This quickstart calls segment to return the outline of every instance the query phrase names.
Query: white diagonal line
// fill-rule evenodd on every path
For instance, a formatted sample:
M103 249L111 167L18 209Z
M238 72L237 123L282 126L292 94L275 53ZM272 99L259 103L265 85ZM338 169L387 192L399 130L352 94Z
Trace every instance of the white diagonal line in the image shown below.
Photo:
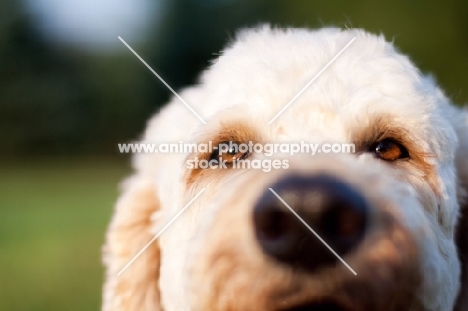
M323 243L340 261L355 275L357 275L357 273L339 256L322 238L304 221L287 203L271 188L268 189L288 208L305 226Z
M269 122L268 124L270 124L284 112L312 83L330 66L347 48L353 43L356 38L357 37L353 37L353 39L342 49L321 69L304 87L281 109Z
M118 38L135 56L153 73L170 91L188 108L202 123L207 124L201 116L193 110L191 106L186 103L184 99L177 94L163 79L137 54L120 36Z
M172 223L190 206L206 189L207 188L203 188L198 194L187 203L185 207L178 212L151 240L133 257L131 261L126 264L120 271L117 275L120 276L137 258L155 241Z

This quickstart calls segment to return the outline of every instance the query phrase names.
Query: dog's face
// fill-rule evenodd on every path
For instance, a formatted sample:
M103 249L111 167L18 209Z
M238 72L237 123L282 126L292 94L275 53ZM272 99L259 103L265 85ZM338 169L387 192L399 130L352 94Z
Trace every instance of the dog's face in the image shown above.
M272 30L266 28L242 33L202 77L200 85L182 92L181 96L207 121L205 126L175 99L150 125L144 141L218 143L231 141L239 143L351 143L356 146L353 154L279 155L267 156L259 152L234 154L234 160L279 160L287 165L267 172L257 169L188 169L186 162L193 159L211 159L219 155L206 152L154 156L142 155L136 160L140 170L157 175L156 188L160 209L154 216L153 233L157 231L202 189L207 188L157 241L161 252L159 287L162 309L170 310L451 310L459 293L461 268L455 237L463 191L460 185L460 169L455 166L459 151L458 138L467 118L451 104L430 78L421 75L411 63L382 38L356 30L323 29L315 32L304 30ZM355 41L269 125L272 118L354 37ZM293 215L284 202L298 214Z

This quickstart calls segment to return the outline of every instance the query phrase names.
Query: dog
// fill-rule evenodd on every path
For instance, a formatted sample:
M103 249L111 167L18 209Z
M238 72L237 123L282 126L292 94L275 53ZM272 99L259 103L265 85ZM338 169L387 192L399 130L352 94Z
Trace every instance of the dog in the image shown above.
M264 153L229 149L205 152L139 153L133 156L134 173L125 182L106 236L103 259L106 268L102 310L228 311L243 310L267 311L332 310L352 311L365 310L468 310L468 112L452 104L431 76L424 75L382 35L374 35L359 29L326 28L315 30L263 26L241 31L201 76L198 84L181 91L179 96L194 110L188 109L177 96L149 121L145 134L139 142L157 144L176 142L225 144L314 142L319 145L345 143L355 146L353 153L277 154L278 165L273 170L234 168L235 163L270 160ZM228 161L227 169L188 167L188 161L203 160Z

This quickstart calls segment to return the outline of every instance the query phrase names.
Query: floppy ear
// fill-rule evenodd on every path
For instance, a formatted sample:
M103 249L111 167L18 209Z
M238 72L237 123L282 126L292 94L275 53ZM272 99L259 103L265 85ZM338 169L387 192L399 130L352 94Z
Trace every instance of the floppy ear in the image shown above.
M161 310L159 292L159 268L160 254L158 241L154 241L129 267L118 276L118 274L132 259L154 236L151 232L151 217L159 208L159 203L155 191L154 182L146 176L136 175L125 181L123 192L117 202L112 220L107 232L106 242L103 250L104 254L103 259L106 269L105 283L103 290L103 311L156 310Z
M456 163L457 175L459 183L459 193L458 195L460 203L460 215L457 226L456 237L456 241L462 270L461 279L461 285L454 311L468 310L468 196L467 198L468 190L468 113L467 109L462 111L458 111L459 115L457 124L454 125L457 131L459 142L456 158Z

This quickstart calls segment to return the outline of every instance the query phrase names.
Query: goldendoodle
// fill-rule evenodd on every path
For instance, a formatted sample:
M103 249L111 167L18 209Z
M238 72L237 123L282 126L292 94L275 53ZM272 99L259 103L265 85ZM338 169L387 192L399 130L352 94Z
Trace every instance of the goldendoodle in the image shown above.
M104 251L104 262L107 270L103 293L103 311L140 310L193 311L404 310L468 310L468 218L466 194L468 187L468 112L453 105L430 76L422 75L409 59L383 38L357 29L275 29L263 26L242 31L201 76L198 84L183 90L149 122L141 143L183 145L187 143L194 147L172 152L140 152L133 156L134 174L126 180L108 231ZM354 147L344 153L344 145Z

